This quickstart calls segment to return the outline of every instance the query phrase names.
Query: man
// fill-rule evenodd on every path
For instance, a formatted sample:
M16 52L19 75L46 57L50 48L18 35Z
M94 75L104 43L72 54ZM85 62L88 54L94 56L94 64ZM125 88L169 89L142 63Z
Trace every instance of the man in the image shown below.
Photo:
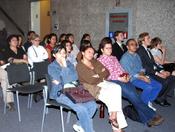
M154 110L156 110L152 105L152 101L154 101L157 97L162 88L162 85L157 81L148 76L145 75L145 69L143 69L141 60L138 54L136 53L137 49L137 43L135 39L129 39L126 43L126 45L128 50L122 57L120 61L120 62L123 67L129 74L131 78L130 81L133 85L143 90L141 94L141 98L145 104L146 104L151 108Z
M27 40L24 44L25 52L27 52L29 47L32 45L31 41L31 37L34 33L35 35L35 31L29 31L27 34Z
M13 93L11 92L6 92L6 91L9 86L8 78L7 73L2 67L0 67L0 82L2 89L3 94L4 102L6 101L8 110L10 111L14 111L15 110L14 105L14 100ZM2 53L0 51L0 66L2 66L4 63L4 58Z
M114 37L113 37L115 41L115 42L112 47L112 55L117 57L117 58L119 62L122 56L127 50L126 46L123 44L122 43L124 40L124 36L122 31L117 31L114 33Z
M148 48L148 46L150 46L151 39L148 32L144 32L139 35L138 41L140 45L137 51L137 52L141 59L143 67L145 68L146 72L146 74L150 76L154 79L158 81L162 84L162 89L159 94L158 99L157 97L156 103L162 106L166 107L171 105L171 104L167 102L167 95L171 89L174 89L175 87L175 77L171 75L169 75L171 74L160 67L156 64L152 55Z

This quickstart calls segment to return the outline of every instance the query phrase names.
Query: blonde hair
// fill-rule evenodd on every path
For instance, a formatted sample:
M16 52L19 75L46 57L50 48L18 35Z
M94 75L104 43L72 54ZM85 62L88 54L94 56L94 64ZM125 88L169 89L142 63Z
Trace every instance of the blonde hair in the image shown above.
M36 40L34 39L41 37L37 34L32 34L31 39L32 40Z
M141 45L142 43L143 40L144 42L145 37L150 35L149 34L148 32L144 32L140 34L138 38L138 44Z

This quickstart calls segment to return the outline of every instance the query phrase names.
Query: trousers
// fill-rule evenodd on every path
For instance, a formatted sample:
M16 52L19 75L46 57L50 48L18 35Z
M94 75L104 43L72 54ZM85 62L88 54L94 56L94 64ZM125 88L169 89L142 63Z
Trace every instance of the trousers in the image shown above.
M7 88L9 88L9 84L7 72L3 69L0 67L0 81L2 89L4 102L6 101L6 103L13 102L14 102L14 100L13 93L11 92L6 92Z
M143 80L137 79L133 80L131 83L135 86L143 90L141 94L141 98L144 103L147 104L149 103L147 102L152 102L156 99L159 94L160 90L161 92L162 87L161 83L160 83L157 81L151 78L150 79L150 83L144 82Z
M139 96L136 92L136 89L130 82L126 83L121 82L117 80L112 80L112 82L116 82L115 83L120 85L122 89L122 96L127 99L128 99L128 100L132 105L133 103L133 105L137 111L139 115L141 122L145 124L149 122L155 115L156 117L156 115L155 111L154 111L148 107L148 105L143 102L140 96L140 94Z
M91 132L95 131L93 129L93 124L92 119L96 111L97 107L97 105L95 101L91 101L84 103L73 103L68 97L63 94L60 95L60 96L56 98L56 100L59 104L60 103L64 104L70 107L71 109L75 111L78 118L79 122L81 126L84 130L86 132Z
M121 87L118 85L112 82L106 81L104 81L100 83L99 82L98 86L101 87L100 93L98 97L99 101L100 100L107 106L109 114L111 112L117 112L117 118L118 124L120 129L123 128L127 127L127 123L124 116L122 109L122 103L121 96L122 98L121 91Z

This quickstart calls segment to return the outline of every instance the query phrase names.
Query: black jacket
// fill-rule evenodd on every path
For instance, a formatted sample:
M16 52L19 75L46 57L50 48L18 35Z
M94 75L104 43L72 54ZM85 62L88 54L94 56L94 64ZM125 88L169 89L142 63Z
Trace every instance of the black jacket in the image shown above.
M150 56L150 58L146 50L143 46L139 46L138 50L137 51L137 52L141 59L143 67L145 68L146 72L146 74L153 75L155 75L155 73L160 71L163 70L163 69L156 64L154 60L153 56L149 50Z
M123 54L127 51L127 47L123 44L122 43L123 51L121 48L118 44L119 43L114 43L112 46L112 55L117 57L117 58L119 62Z

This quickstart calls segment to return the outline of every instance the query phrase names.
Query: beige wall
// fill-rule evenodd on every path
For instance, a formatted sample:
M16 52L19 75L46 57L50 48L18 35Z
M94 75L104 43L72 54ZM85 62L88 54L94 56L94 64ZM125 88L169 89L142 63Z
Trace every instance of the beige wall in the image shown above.
M111 9L116 8L115 4L115 0L62 0L58 0L57 10L58 12L59 30L59 34L64 32L66 33L70 32L74 34L76 39L76 44L79 45L79 42L83 33L90 33L92 37L94 47L98 47L100 41L105 35L105 20L106 12ZM119 7L128 8L132 9L133 13L133 18L132 31L133 37L137 38L140 33L146 31L150 33L152 37L160 36L166 44L168 51L168 59L175 61L175 55L174 53L175 47L175 1L173 0L120 0L120 4Z
M45 35L50 33L51 31L51 23L50 8L51 8L50 5L50 0L44 0L40 1L40 35L42 39Z

